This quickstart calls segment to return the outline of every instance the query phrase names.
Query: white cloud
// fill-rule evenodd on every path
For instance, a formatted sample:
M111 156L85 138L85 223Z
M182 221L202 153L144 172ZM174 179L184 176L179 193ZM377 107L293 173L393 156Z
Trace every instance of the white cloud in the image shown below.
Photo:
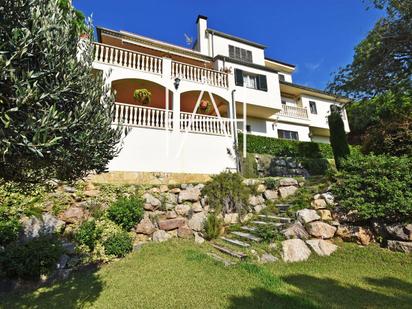
M304 64L307 69L311 71L315 71L319 69L324 60L325 59L321 59L321 60L315 63L306 63Z

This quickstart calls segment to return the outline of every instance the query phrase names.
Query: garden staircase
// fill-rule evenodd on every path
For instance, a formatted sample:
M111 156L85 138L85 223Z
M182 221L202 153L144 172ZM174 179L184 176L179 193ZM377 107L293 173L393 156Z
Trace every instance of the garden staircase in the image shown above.
M264 214L255 215L254 219L253 219L244 225L238 226L234 225L228 229L231 230L225 235L213 241L211 246L216 250L209 255L218 260L224 262L225 265L230 265L239 261L247 259L251 254L254 248L258 249L262 240L257 234L257 226L262 225L270 225L279 230L280 230L293 223L294 219L287 216L287 211L291 205L287 204L276 204L272 210L265 209Z

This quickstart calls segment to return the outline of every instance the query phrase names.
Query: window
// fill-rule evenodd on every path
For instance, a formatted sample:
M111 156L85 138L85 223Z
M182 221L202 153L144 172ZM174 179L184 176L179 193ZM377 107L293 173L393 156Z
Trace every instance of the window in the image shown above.
M278 74L279 76L279 80L281 81L285 81L285 75L283 74Z
M258 89L257 76L257 75L246 73L244 71L243 76L243 83L245 87L254 89Z
M251 131L251 125L246 125L246 130L249 134Z
M252 52L248 50L230 45L229 46L229 57L232 58L243 61L252 63Z
M316 102L312 101L309 101L310 111L312 114L317 114L317 111Z
M286 105L286 101L285 100L281 100L282 105Z
M299 140L298 132L294 131L292 131L282 130L278 129L278 137L283 139L294 140Z

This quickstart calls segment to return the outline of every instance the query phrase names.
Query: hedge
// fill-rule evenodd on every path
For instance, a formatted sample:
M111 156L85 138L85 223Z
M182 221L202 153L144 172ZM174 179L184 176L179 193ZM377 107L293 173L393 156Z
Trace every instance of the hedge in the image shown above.
M267 154L279 157L281 157L312 158L310 159L319 158L332 159L334 158L332 149L330 145L326 144L311 142L305 142L288 140L252 135L247 135L247 153ZM243 134L239 132L238 137L240 150L243 150ZM351 146L351 152L359 152L358 147Z

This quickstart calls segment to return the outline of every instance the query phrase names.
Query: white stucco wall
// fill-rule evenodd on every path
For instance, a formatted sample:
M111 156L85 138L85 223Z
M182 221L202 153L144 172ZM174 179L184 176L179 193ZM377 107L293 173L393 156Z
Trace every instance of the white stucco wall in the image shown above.
M109 164L109 171L150 172L198 173L209 174L215 174L227 169L236 170L236 164L233 147L233 138L229 137L201 134L189 133L186 135L179 132L177 134L163 130L144 128L132 128L129 133L123 140L123 146L118 157L114 158ZM231 152L231 155L228 154L228 148Z

